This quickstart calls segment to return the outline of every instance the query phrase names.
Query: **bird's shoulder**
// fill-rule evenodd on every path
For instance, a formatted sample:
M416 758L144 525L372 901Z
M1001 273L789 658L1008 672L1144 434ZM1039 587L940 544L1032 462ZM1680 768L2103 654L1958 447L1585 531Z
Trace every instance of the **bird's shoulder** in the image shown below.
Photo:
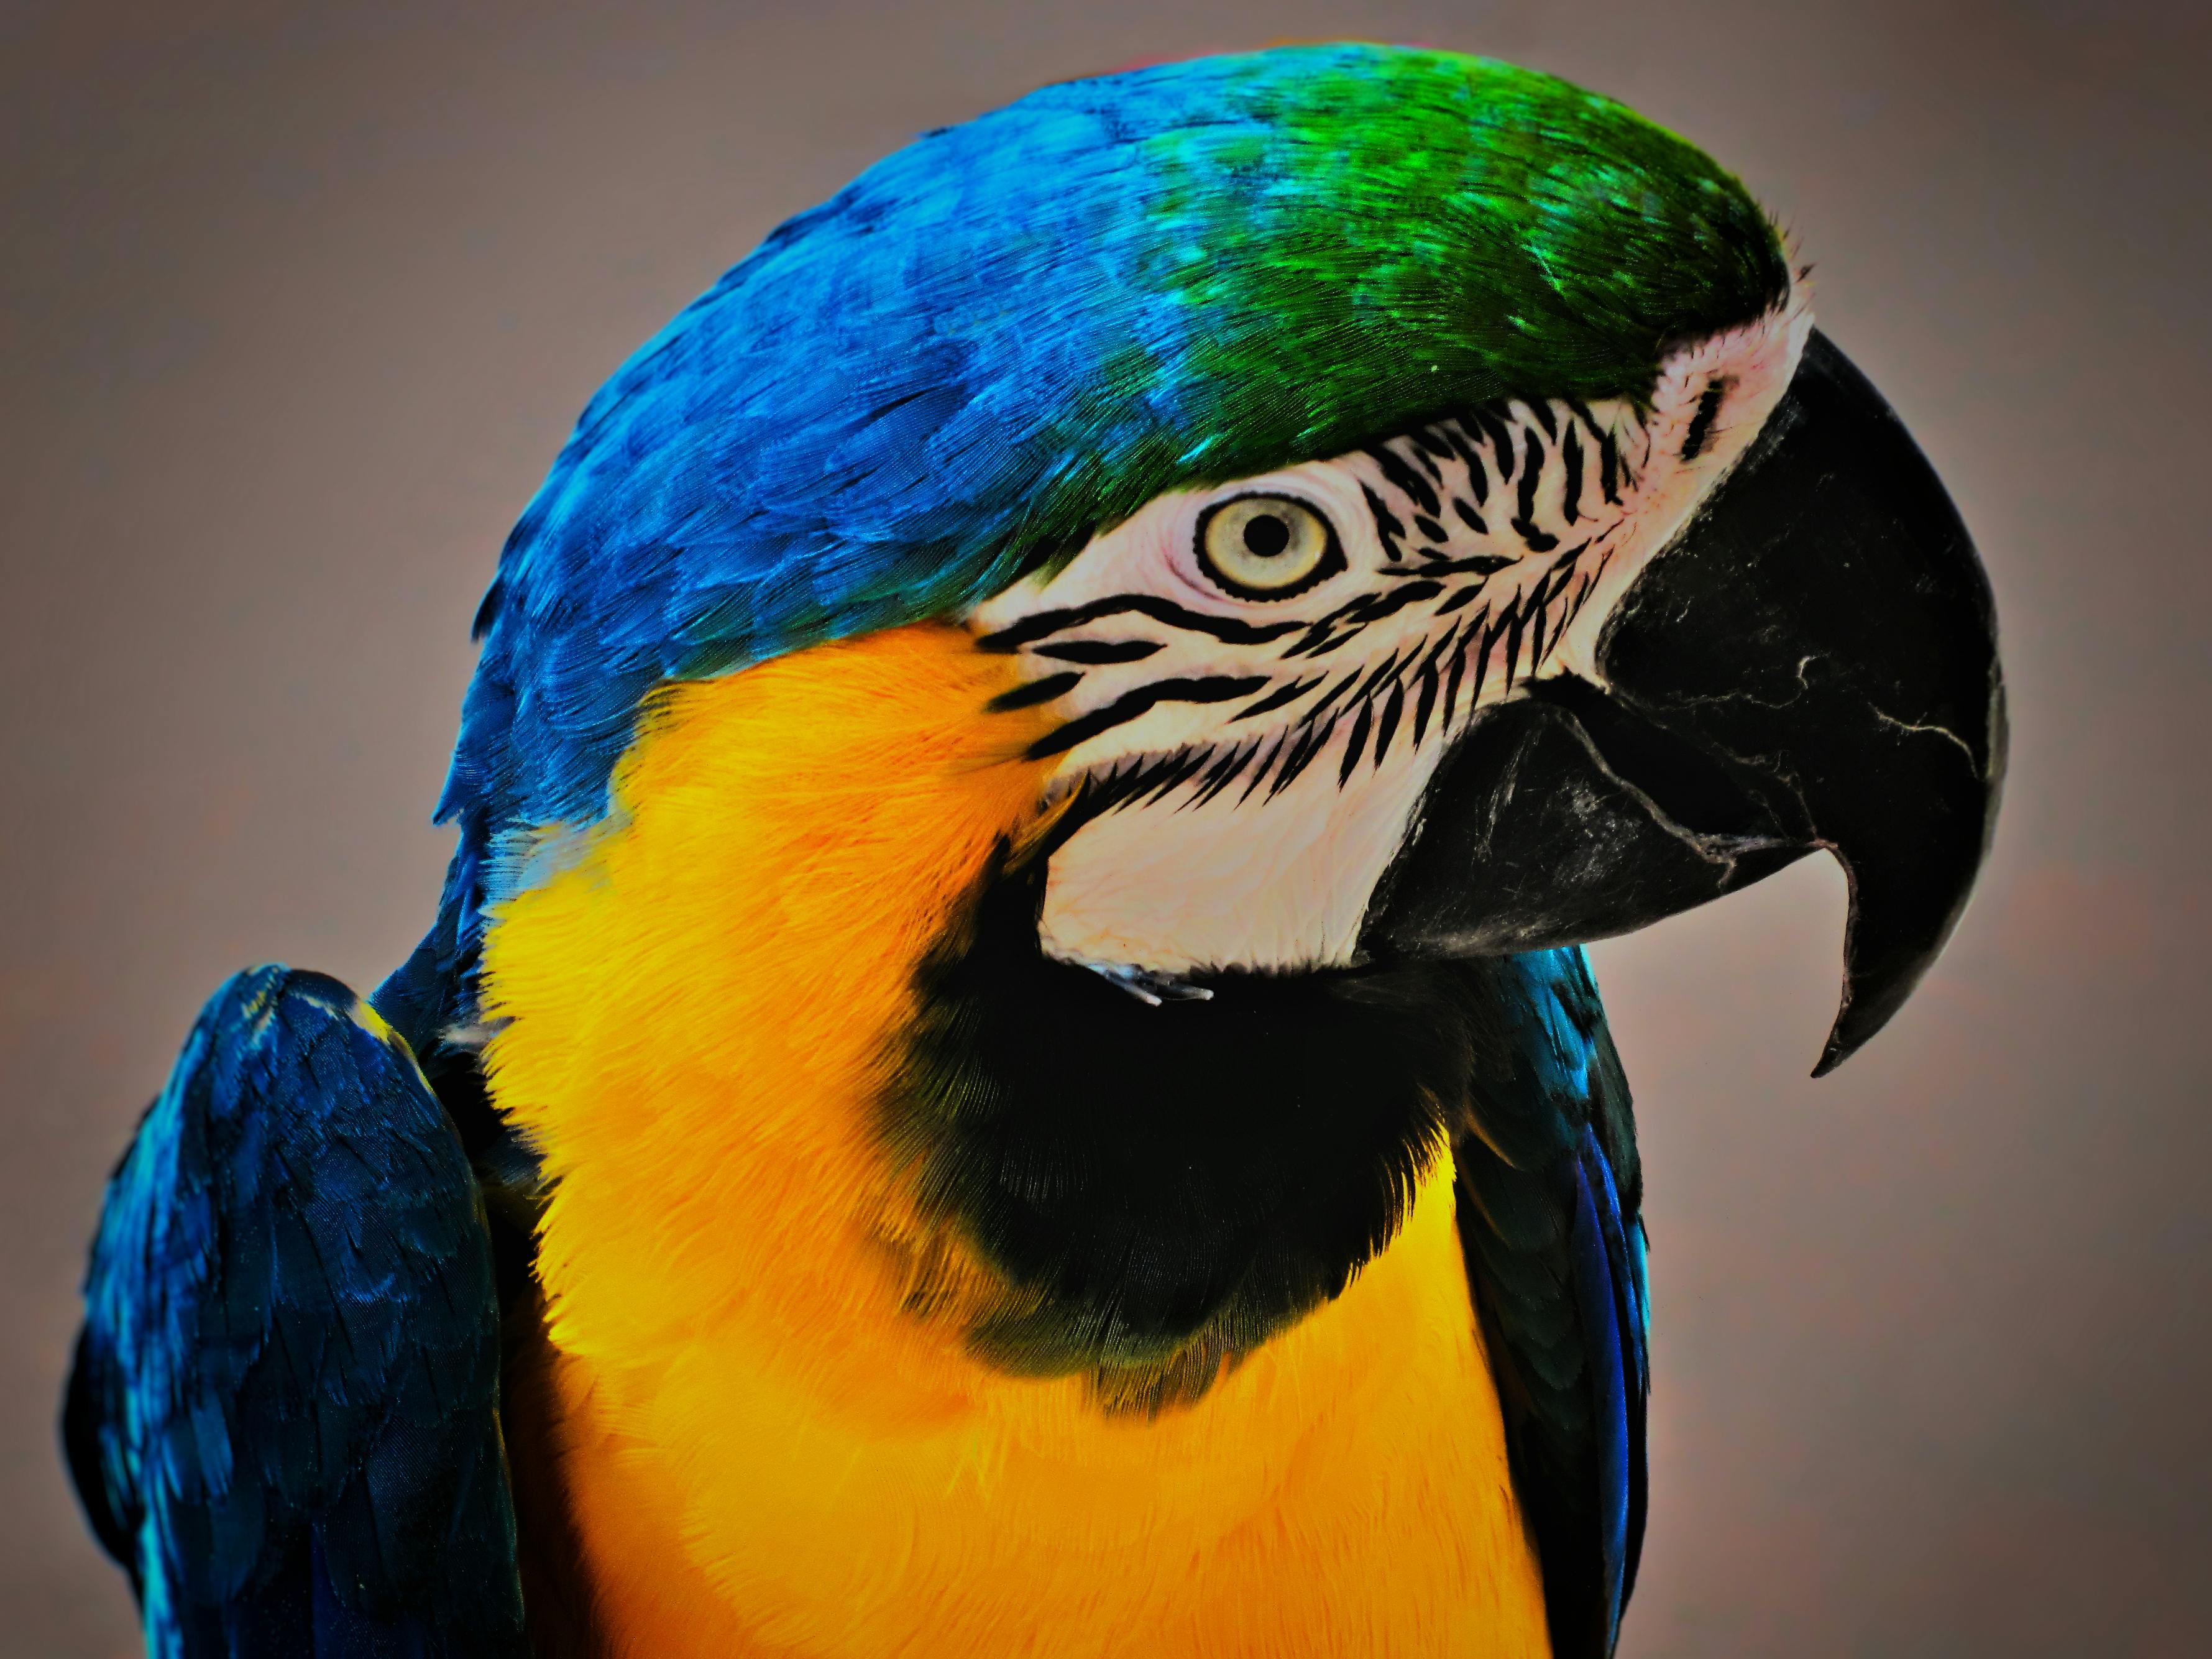
M111 1182L86 1284L87 1314L64 1417L73 1473L100 1538L134 1577L152 1639L166 1651L495 1654L523 1651L512 1512L498 1428L499 1313L483 1205L462 1144L401 1038L345 987L325 976L266 966L234 975L210 1000Z

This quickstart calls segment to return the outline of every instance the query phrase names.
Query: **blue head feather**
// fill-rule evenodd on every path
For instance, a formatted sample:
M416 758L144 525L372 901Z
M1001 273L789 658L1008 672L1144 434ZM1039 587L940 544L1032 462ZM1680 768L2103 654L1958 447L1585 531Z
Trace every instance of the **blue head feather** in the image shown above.
M441 924L448 964L468 957L483 902L511 879L517 835L596 819L643 696L661 682L721 673L823 641L960 611L1160 493L1329 453L1459 405L1516 392L1638 394L1671 338L1753 316L1788 287L1777 241L1740 186L1697 151L1616 105L1545 76L1450 54L1339 45L1189 62L1048 88L996 113L927 136L778 230L623 366L596 397L508 541L477 622L483 648L440 812L463 832Z

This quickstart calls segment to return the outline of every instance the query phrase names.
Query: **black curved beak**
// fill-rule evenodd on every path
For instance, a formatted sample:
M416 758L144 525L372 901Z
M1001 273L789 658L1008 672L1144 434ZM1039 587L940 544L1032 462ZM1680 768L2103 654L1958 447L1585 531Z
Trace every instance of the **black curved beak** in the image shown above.
M1992 596L1970 537L1936 474L1886 402L1832 343L1816 331L1766 428L1674 544L1651 562L1608 621L1596 654L1602 684L1571 677L1534 680L1524 696L1488 708L1441 763L1414 832L1376 891L1364 938L1376 956L1455 957L1553 947L1623 933L1742 887L1819 848L1836 854L1851 891L1841 1007L1814 1076L1831 1071L1887 1023L1944 945L1963 908L1993 829L2005 762L2005 713Z

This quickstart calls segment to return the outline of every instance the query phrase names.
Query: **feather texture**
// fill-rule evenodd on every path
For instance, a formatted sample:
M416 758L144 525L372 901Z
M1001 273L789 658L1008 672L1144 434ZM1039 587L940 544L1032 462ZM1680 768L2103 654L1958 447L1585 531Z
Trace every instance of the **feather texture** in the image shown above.
M96 1528L141 1594L149 1644L162 1658L518 1655L526 1650L500 1419L500 1286L484 1193L503 1218L505 1289L518 1328L548 1317L534 1439L612 1636L636 1650L912 1650L919 1632L965 1633L959 1651L1553 1651L1603 1659L1632 1586L1643 1513L1647 1389L1639 1177L1628 1099L1581 954L1529 955L1420 975L1443 1008L1384 1199L1316 1268L1281 1250L1206 1253L1101 1200L1110 1224L1033 1253L971 1212L916 1199L914 1147L886 1156L885 1094L924 1021L924 969L993 861L1036 847L1048 717L1005 661L947 625L1021 576L1069 558L1163 493L1343 453L1499 399L1647 399L1667 349L1747 321L1790 291L1779 238L1734 178L1611 101L1536 74L1447 53L1352 45L1199 60L1052 88L923 139L785 225L624 364L586 411L522 518L477 618L483 646L441 810L459 841L437 924L377 996L404 1039L340 985L271 967L239 976L210 1004L110 1187L66 1419L73 1463ZM1124 1390L1010 1375L962 1314L1091 1285L1054 1359L1179 1364L1185 1328L1236 1308L1235 1343L1194 1346L1189 1388ZM1065 1217L1069 1142L1003 1134L983 1220ZM1255 1260L1284 1295L1204 1305L1127 1294L1135 1275L1090 1273L1141 1245L1198 1258L1210 1297ZM1356 714L1342 783L1363 756L1419 744L1435 683ZM1082 969L1052 964L1066 1010L1104 1006L1101 1031L1158 1013ZM1317 1113L1348 1100L1292 1030L1276 1093ZM1200 987L1221 1005L1173 1030L1224 1028L1249 999L1297 1017L1307 987ZM1267 1243L1285 1206L1206 1187L1200 1207ZM1268 1114L1189 1115L1226 1167ZM1000 1050L1037 1048L1036 1007L1006 997ZM1246 1048L1190 1068L1218 1095L1243 1085ZM918 1069L1005 1081L1050 1066ZM986 1023L957 998L947 1052Z
M1447 52L1339 44L1184 62L1046 88L989 116L927 135L781 228L631 358L597 395L508 542L477 620L484 647L441 808L464 831L446 902L463 952L513 874L517 832L596 819L645 693L662 681L712 676L822 641L959 612L1172 489L1258 473L1508 395L1644 398L1670 343L1753 319L1789 291L1778 237L1738 182L1692 146L1613 102L1540 74Z
M87 1282L88 1315L65 1416L73 1470L97 1531L133 1577L155 1658L457 1659L526 1653L499 1420L497 1314L483 1209L459 1139L400 1040L340 984L319 975L267 966L236 975L211 1000L112 1182Z
M1583 952L1571 949L1499 958L1487 964L1474 1000L1486 1027L1455 1151L1462 1244L1504 1411L1516 1482L1541 1557L1553 1645L1559 1659L1601 1659L1612 1651L1635 1572L1644 1520L1647 1297L1638 1165L1626 1085Z
M977 653L963 630L927 624L794 653L740 675L664 692L616 777L620 808L495 918L487 943L487 1007L500 1026L486 1055L495 1096L543 1147L553 1186L538 1255L558 1357L556 1446L599 1616L617 1652L645 1654L1218 1656L1541 1654L1546 1616L1456 1236L1449 1164L1432 1130L1377 1238L1311 1184L1374 1192L1364 1129L1304 1133L1283 1119L1361 1109L1319 1065L1286 1080L1249 1050L1279 1036L1223 995L1180 1012L1224 1007L1204 1075L1274 1099L1197 1100L1097 1051L1152 1009L1079 969L1109 1019L1066 1009L1059 1066L1121 1076L1124 1088L1059 1099L1123 1123L1126 1162L1111 1151L1112 1124L998 1143L993 1172L1046 1224L1099 1223L1105 1245L1212 1257L1225 1281L1248 1270L1243 1233L1304 1232L1324 1210L1314 1247L1272 1253L1337 1292L1238 1358L1199 1349L1205 1385L1133 1398L1091 1366L1050 1376L1018 1374L976 1339L975 1316L1064 1286L1009 1284L987 1239L933 1206L886 1106L930 992L922 972L1007 843L1028 841L1042 766L1024 752L1048 720L1035 708L981 713L1013 683L1006 658ZM1468 1068L1392 1019L1433 1005L1397 998L1331 1018L1337 1030L1421 1051L1420 1076L1457 1093ZM1006 1069L986 1086L1051 1090L1051 1076ZM1137 1228L1088 1205L1115 1183ZM1180 1101L1198 1118L1174 1136L1151 1133ZM1285 1021L1328 1012L1292 987ZM1161 1224L1181 1177L1187 1231ZM1225 1170L1240 1145L1259 1168Z

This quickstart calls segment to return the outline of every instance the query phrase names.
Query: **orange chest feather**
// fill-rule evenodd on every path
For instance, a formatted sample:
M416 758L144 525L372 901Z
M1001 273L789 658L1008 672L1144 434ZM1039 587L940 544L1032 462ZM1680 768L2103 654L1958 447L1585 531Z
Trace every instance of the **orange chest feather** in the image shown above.
M664 694L617 775L615 811L498 915L486 945L487 1012L504 1024L487 1057L496 1100L536 1138L556 1188L541 1229L539 1269L550 1305L565 1481L607 1650L642 1656L1543 1654L1541 1589L1510 1490L1498 1403L1480 1346L1454 1233L1449 1160L1429 1174L1399 1236L1338 1297L1254 1352L1193 1403L1151 1414L1105 1412L1081 1378L1021 1378L980 1363L945 1314L982 1271L917 1218L870 1114L915 1009L915 973L999 848L1034 817L1044 768L1018 757L1045 722L1036 712L985 713L1012 673L954 629L927 624L831 646Z

